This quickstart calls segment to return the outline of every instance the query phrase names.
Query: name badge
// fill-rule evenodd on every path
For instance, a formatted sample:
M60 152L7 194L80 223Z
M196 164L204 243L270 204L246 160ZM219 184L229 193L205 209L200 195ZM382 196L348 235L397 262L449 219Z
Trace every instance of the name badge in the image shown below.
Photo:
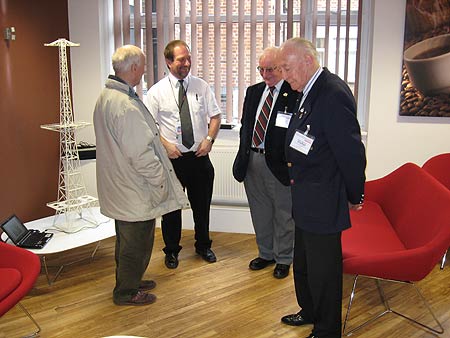
M288 128L292 115L292 113L289 113L285 111L278 111L277 114L276 119L275 126L283 128Z
M176 140L178 145L181 145L182 143L182 134L181 123L178 121L177 121L175 129L176 135Z
M314 141L314 137L312 135L308 135L308 134L310 127L308 124L306 131L304 132L297 130L290 144L290 147L306 155L308 154Z

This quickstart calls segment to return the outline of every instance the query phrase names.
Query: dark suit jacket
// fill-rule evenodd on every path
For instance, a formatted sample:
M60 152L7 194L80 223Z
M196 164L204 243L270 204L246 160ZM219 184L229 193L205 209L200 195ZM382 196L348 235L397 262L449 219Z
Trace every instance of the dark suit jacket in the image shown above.
M308 94L303 105L304 114L301 118L299 113L292 117L286 136L286 160L293 164L289 169L289 173L292 180L291 189L293 200L293 215L296 226L306 231L317 233L335 233L343 230L351 226L349 214L348 201L354 204L362 202L364 189L366 160L365 155L365 149L361 139L360 127L356 115L356 105L353 95L345 82L324 68ZM308 134L314 136L314 141L307 156L289 146L297 130L303 131L307 130L307 125L311 126Z
M276 178L284 185L289 186L289 177L284 150L286 128L279 127L275 126L276 116L278 111L285 111L286 106L288 112L292 113L298 93L292 90L290 86L287 82L283 82L279 93L272 110L265 137L265 157L267 165ZM241 122L239 151L238 152L233 165L233 174L235 179L240 182L244 180L247 171L254 127L257 110L260 100L266 86L265 82L261 82L252 86L248 87L243 106L243 112Z

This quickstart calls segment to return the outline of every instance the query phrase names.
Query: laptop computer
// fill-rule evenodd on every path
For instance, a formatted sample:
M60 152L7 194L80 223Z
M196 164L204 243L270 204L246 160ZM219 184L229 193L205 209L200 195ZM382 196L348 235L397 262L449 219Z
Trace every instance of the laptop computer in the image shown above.
M2 223L0 226L7 235L16 246L24 248L39 249L43 248L53 236L53 233L42 232L38 230L31 229L27 229L23 223L16 215L12 215L12 216Z

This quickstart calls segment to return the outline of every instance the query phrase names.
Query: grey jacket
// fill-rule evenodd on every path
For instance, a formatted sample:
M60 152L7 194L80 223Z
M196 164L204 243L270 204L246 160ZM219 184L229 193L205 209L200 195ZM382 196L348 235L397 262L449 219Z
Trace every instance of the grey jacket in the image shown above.
M156 218L169 212L189 206L187 198L176 176L171 163L167 156L165 149L160 141L158 129L152 116L131 87L115 78L110 76L96 104L94 112L94 124L96 139L96 165L97 189L101 213L113 219L131 222L142 221Z

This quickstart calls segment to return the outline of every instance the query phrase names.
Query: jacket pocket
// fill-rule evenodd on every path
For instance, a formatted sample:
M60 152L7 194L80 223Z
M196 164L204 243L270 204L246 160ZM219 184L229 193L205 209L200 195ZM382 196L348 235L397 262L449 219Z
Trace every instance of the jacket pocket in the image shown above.
M160 205L162 202L166 201L169 195L169 184L166 178L159 186L151 186L149 187L150 199L150 204L152 207L156 207Z
M294 202L293 209L294 218L297 217L301 223L307 224L308 223L314 223L329 224L334 221L338 210L338 203L336 194L337 192L331 184L305 182L299 186L295 185L291 187L293 196L294 196L293 201Z

